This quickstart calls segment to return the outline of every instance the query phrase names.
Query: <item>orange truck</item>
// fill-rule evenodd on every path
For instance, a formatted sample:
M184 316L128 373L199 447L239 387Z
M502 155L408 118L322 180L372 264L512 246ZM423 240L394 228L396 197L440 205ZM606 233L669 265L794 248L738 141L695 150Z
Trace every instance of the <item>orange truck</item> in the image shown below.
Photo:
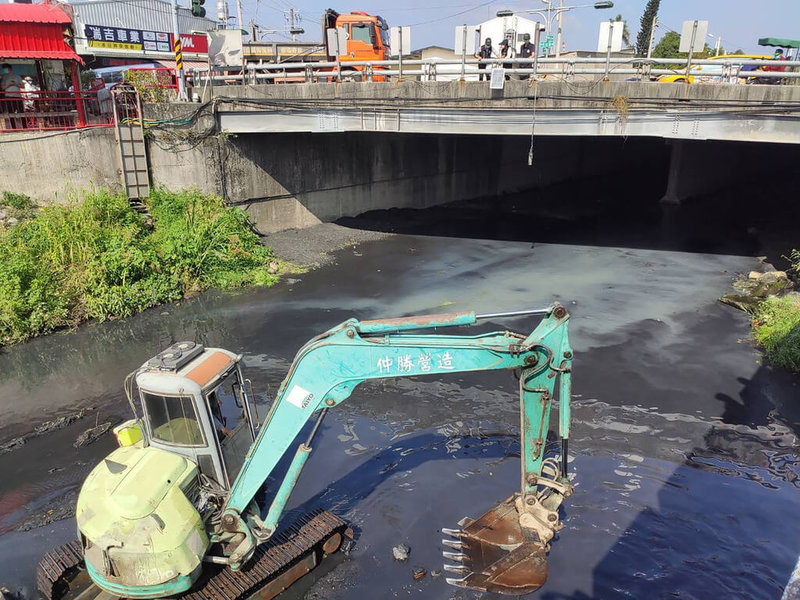
M347 65L348 62L371 60L389 60L391 54L389 40L389 26L381 16L374 16L362 11L356 11L346 14L341 14L331 9L327 9L323 15L322 22L323 38L329 60L333 61L338 60L342 65L342 79L359 80L363 79L365 67L360 65ZM328 30L333 28L344 30L346 38L346 46L339 49L338 56L328 43ZM384 77L379 75L374 77L374 81L383 81ZM377 66L372 69L377 72L381 67Z

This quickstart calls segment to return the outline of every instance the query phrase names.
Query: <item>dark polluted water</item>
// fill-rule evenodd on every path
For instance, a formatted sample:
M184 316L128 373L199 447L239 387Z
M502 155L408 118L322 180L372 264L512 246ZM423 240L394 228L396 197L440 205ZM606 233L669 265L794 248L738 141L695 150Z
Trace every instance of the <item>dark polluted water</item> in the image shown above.
M348 225L406 232L339 252L333 264L265 289L207 294L122 321L91 325L12 348L0 355L0 440L83 405L96 410L69 428L35 439L0 459L0 583L32 593L35 564L42 552L75 536L74 521L63 520L25 532L15 531L22 522L73 495L86 471L112 447L110 438L79 450L71 446L75 436L98 420L122 420L128 413L121 389L125 374L174 340L191 339L243 353L246 372L263 398L273 396L300 344L349 317L371 318L453 310L494 311L545 305L557 299L572 311L570 338L576 352L570 468L575 474L576 493L565 502L566 525L551 546L549 580L534 597L550 600L601 598L780 598L800 552L798 435L797 378L767 368L750 342L747 316L717 302L736 273L758 268L764 241L742 229L736 219L701 230L654 211L610 213L593 205L579 206L568 216L531 208L523 196L498 200L490 207L471 204L420 211L390 211L347 221ZM441 570L441 527L452 527L464 516L477 516L519 487L517 383L509 373L479 373L438 378L393 379L363 386L327 419L291 502L289 517L311 507L325 507L351 520L359 536L353 552L285 594L287 598L490 598L446 585ZM485 328L530 331L536 320L519 319L489 323ZM394 562L391 548L402 541L412 549L408 564ZM417 565L429 572L418 582L411 575Z

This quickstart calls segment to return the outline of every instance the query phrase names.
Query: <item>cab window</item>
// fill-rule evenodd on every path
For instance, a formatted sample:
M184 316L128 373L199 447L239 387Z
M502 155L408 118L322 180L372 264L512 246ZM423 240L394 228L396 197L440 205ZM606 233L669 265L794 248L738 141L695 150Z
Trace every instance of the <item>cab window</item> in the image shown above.
M147 415L150 432L153 440L171 444L187 446L205 446L204 440L191 397L187 396L167 396L143 392L142 395L144 407Z
M372 25L370 24L363 24L357 23L352 25L351 34L351 40L363 42L372 45L371 34L370 36Z

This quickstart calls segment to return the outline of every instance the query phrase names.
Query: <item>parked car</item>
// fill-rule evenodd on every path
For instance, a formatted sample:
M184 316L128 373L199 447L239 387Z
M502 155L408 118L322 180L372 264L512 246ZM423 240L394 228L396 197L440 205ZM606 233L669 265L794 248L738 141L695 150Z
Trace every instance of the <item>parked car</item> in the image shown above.
M689 83L739 83L739 77L724 77L724 64L717 65L695 65L691 67L688 79ZM769 60L774 57L771 55L755 55L733 54L727 54L711 57L708 60L718 61L722 62L726 60ZM668 75L662 75L656 81L668 83L685 83L687 79L685 70ZM751 67L750 70L755 70L757 67ZM743 67L743 71L749 68Z

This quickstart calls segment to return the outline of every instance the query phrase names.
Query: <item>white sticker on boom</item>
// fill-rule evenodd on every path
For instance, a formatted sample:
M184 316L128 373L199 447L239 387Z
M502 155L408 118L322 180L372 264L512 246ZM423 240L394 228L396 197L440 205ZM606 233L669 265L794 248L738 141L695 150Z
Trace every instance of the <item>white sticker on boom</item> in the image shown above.
M298 408L305 409L310 404L313 394L307 390L298 385L294 385L286 398L287 401Z

